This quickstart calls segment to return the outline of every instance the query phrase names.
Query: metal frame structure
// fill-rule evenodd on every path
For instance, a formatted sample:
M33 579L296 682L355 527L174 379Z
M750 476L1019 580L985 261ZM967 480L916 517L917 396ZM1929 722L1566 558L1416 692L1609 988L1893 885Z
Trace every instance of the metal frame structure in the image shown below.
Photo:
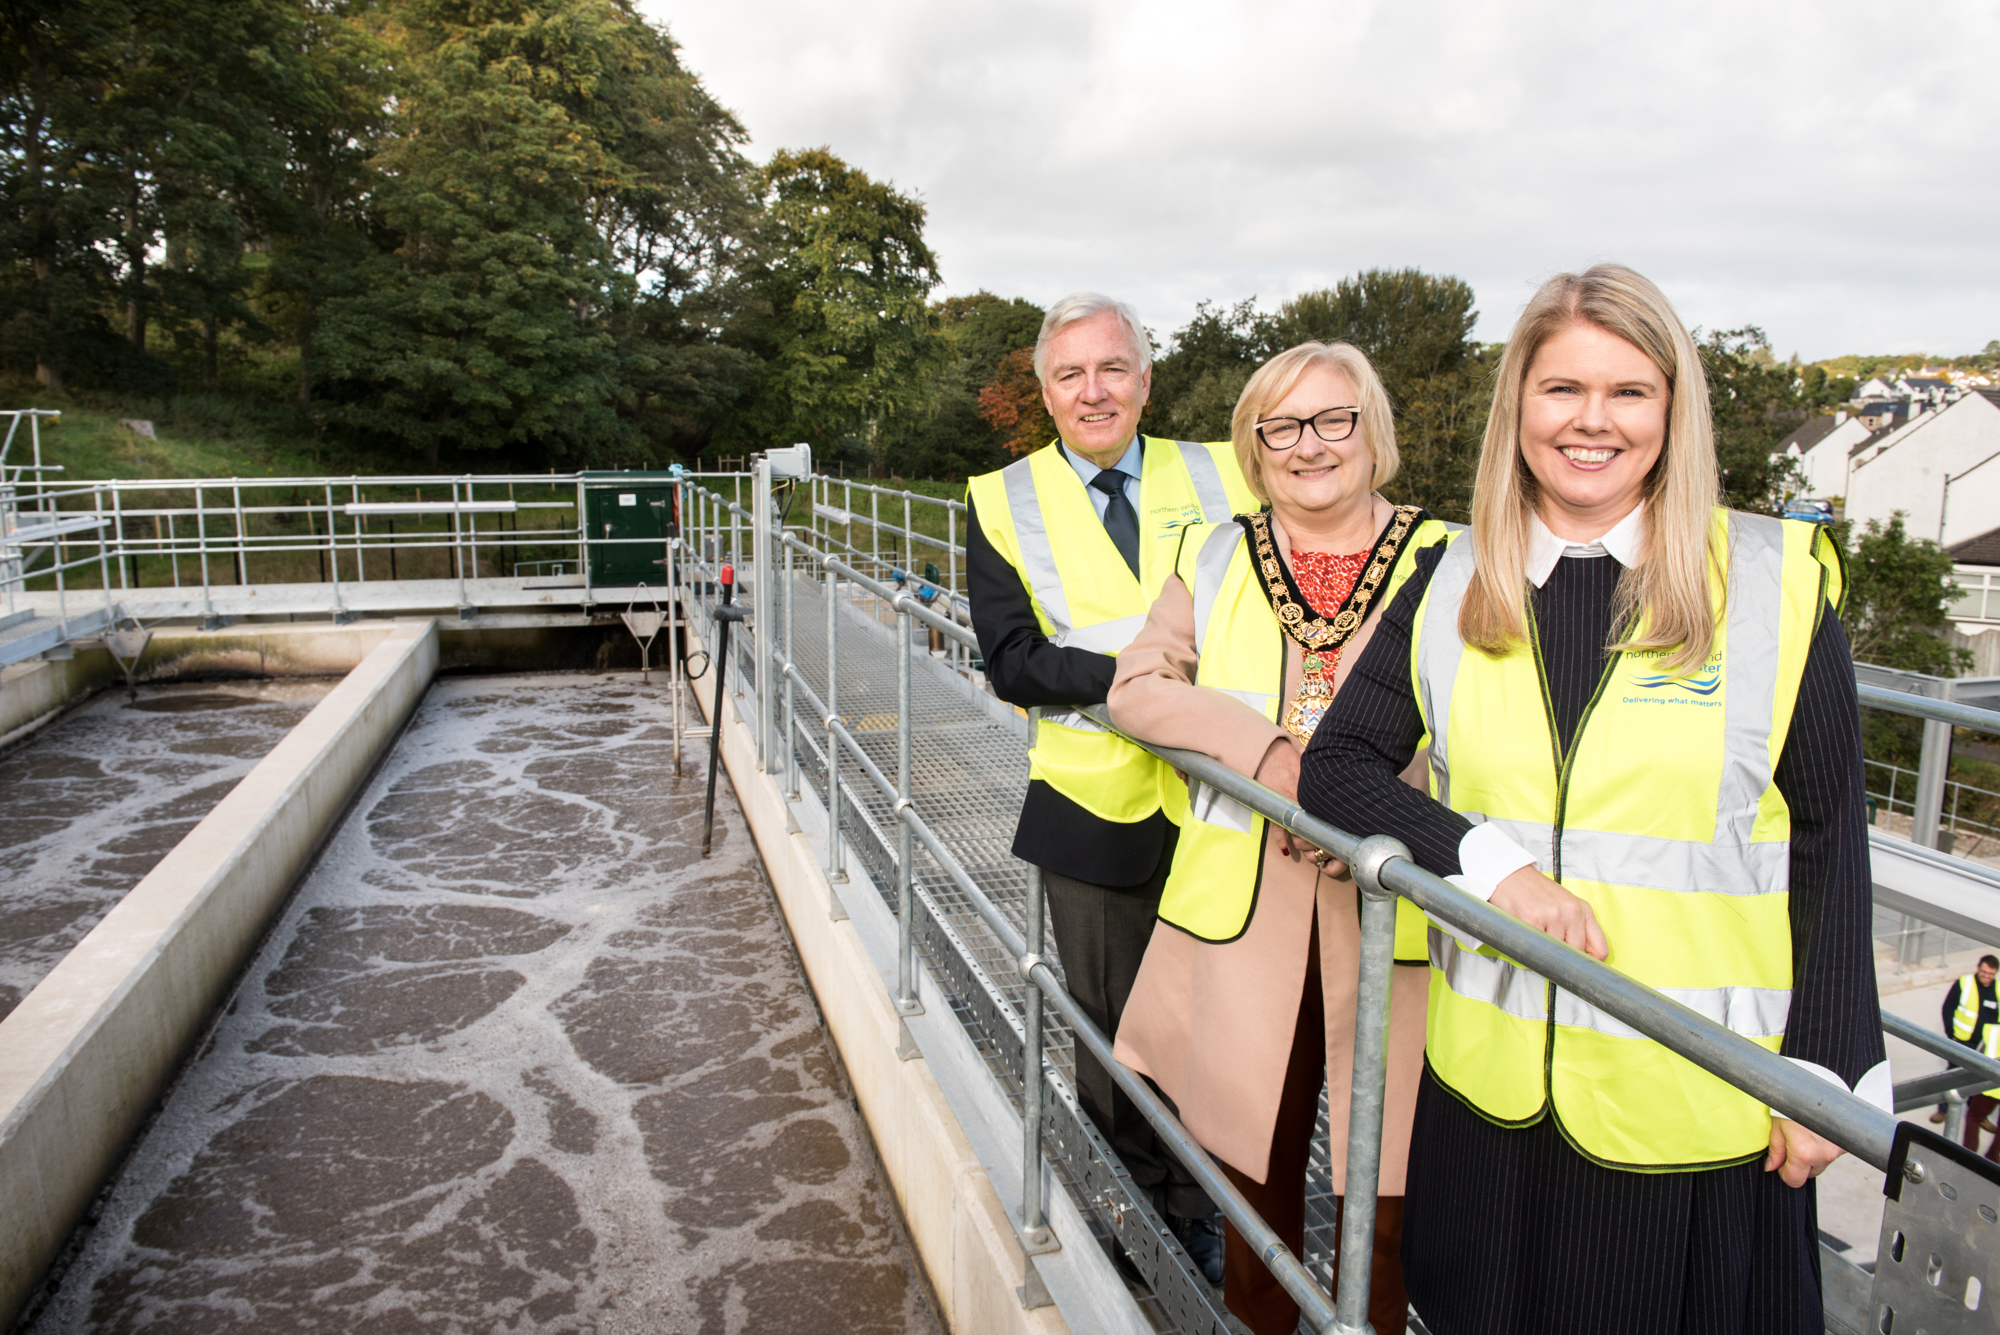
M864 877L881 889L898 925L892 1000L905 1021L945 1006L984 1057L996 1096L1020 1116L1023 1154L1019 1235L1030 1278L1022 1302L1046 1302L1032 1259L1065 1245L1050 1219L1059 1195L1104 1240L1115 1238L1153 1289L1155 1323L1205 1335L1229 1329L1218 1300L1078 1106L1070 1076L1076 1044L1096 1054L1300 1305L1313 1331L1363 1331L1380 1131L1394 899L1406 897L1880 1167L1914 1163L1891 1117L1418 869L1394 842L1338 830L1202 755L1151 748L1175 766L1351 864L1364 897L1360 1000L1337 1305L1323 1289L1332 1248L1315 1235L1310 1192L1307 1257L1294 1256L1236 1192L1146 1083L1110 1061L1110 1046L1064 990L1039 876L1006 853L1031 723L986 692L962 586L964 503L817 475L790 479L791 520L776 508L771 454L749 474L682 477L677 530L663 553L675 743L692 734L680 705L685 652L696 652L722 563L734 564L755 612L718 670L753 734L756 760L791 799L822 801L828 822L827 873L836 886ZM363 611L551 612L628 601L636 590L591 587L589 554L596 543L658 540L593 538L584 528L583 475L247 479L48 485L17 472L0 482L0 558L8 600L0 619L0 663L23 645L22 624L56 647L125 618L198 618L210 626L240 615L311 611L344 621ZM1879 902L1980 939L2000 938L2000 874L1934 850L1952 724L2000 733L2000 716L1921 682L1873 680L1860 668L1862 703L1926 719L1917 843L1872 834ZM2000 1084L2000 1066L1885 1016L1885 1028L1950 1060L1952 1069L1898 1089L1899 1105ZM480 574L479 560L501 548L558 548L579 573L552 577ZM321 581L253 582L252 563L269 554L313 553ZM450 579L395 579L395 552L447 552ZM366 521L401 516L438 519L436 532L380 532ZM504 516L566 509L570 523L502 530ZM148 559L164 587L129 578ZM941 557L935 576L921 572L922 555ZM918 1055L906 1023L900 1055ZM1905 1197L1898 1218L1923 1205Z
M1396 898L1408 898L1437 920L1469 933L1884 1171L1944 1173L1945 1160L1916 1154L1910 1129L1879 1109L1420 869L1396 840L1341 831L1203 755L1148 746L1171 764L1350 864L1363 896L1363 940L1348 1147L1350 1189L1342 1216L1338 1301L1249 1207L1147 1083L1111 1060L1111 1044L1067 993L1047 938L1042 883L1030 868L996 880L977 845L948 824L949 803L930 799L913 777L912 751L935 726L911 682L970 678L978 643L962 620L955 582L912 581L879 555L880 528L867 551L812 524L783 527L760 472L748 504L693 485L685 567L698 582L724 559L749 572L759 611L731 669L753 704L759 766L793 796L807 775L829 818L828 873L844 875L844 846L881 879L899 925L893 998L900 1014L919 1014L918 958L941 980L955 1014L988 1050L999 1093L1020 1110L1024 1147L1019 1238L1027 1263L1056 1246L1042 1192L1048 1171L1117 1236L1181 1330L1226 1330L1220 1306L1078 1110L1061 1050L1078 1043L1096 1055L1300 1306L1308 1329L1354 1335L1365 1330L1386 1065L1386 1040ZM1915 1106L2000 1081L2000 1065L1888 1016L1884 1028L1948 1059L1950 1070L1898 1088L1898 1105ZM2000 713L1863 685L1864 704L2000 732ZM857 719L839 706L880 670L883 640L896 660L894 713ZM793 600L825 596L825 639L800 645ZM840 645L859 639L876 652L845 681ZM842 528L857 520L853 509L815 504L811 518ZM1927 860L1958 876L1971 865L1924 848ZM1928 1210L1923 1193L1904 1191L1898 1217ZM1102 707L1084 708L1102 726L1114 726ZM1839 1282L1867 1287L1857 1270ZM1977 922L2000 922L1988 904ZM925 590L952 616L925 605ZM902 1056L916 1055L905 1031ZM913 550L906 518L902 549Z

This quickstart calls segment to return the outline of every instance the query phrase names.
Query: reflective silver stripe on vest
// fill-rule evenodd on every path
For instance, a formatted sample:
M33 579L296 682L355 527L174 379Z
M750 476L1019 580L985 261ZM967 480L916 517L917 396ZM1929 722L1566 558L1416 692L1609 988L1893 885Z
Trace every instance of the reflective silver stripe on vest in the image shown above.
M1094 720L1079 712L1068 712L1058 713L1044 711L1041 721L1048 724L1070 728L1085 732L1105 732L1110 731Z
M1442 972L1454 995L1490 1004L1507 1014L1533 1022L1546 1021L1547 980L1540 974L1504 959L1468 951L1454 938L1433 924L1428 934L1431 965ZM1662 994L1748 1039L1779 1037L1786 1033L1791 990L1748 987L1658 988ZM1643 1034L1569 992L1557 988L1555 996L1555 1023L1619 1038L1645 1039Z
M1657 992L1746 1038L1782 1037L1786 1031L1791 997L1791 990L1745 987L1686 988L1657 988ZM1646 1035L1568 992L1558 989L1556 996L1555 1019L1558 1025L1579 1028L1616 1038L1647 1039Z
M1779 666L1783 586L1783 522L1773 518L1731 513L1725 648L1724 757L1714 841L1718 847L1748 846L1757 817L1759 800L1773 779L1771 742Z
M1108 655L1114 655L1128 646L1144 626L1147 616L1142 613L1126 617L1059 632L1053 638L1055 643L1064 647L1074 647Z
M1437 787L1437 800L1450 806L1448 731L1452 693L1465 648L1458 632L1458 610L1475 572L1473 544L1469 537L1451 542L1436 567L1426 593L1424 620L1419 635L1417 667L1422 709L1430 734L1430 765Z
M1647 836L1564 827L1561 864L1564 878L1682 893L1714 893L1741 896L1782 893L1789 889L1789 842L1780 840L1736 845L1720 845ZM1546 873L1551 869L1553 826L1548 822L1490 819L1493 824L1538 858L1538 867Z
M1232 509L1221 474L1209 450L1197 442L1180 441L1176 443L1180 457L1185 466L1202 509L1205 522L1220 523L1231 517Z
M1209 623L1236 548L1244 536L1242 528L1235 523L1227 523L1211 532L1204 542L1196 560L1195 621L1195 639L1198 656L1205 645Z
M1032 455L1004 468L1002 476L1030 590L1059 635L1069 630L1071 623L1066 595L1057 568L1036 489L1031 463Z
M1494 1005L1504 1013L1538 1023L1546 1020L1547 980L1541 975L1511 961L1466 950L1456 939L1435 925L1428 928L1428 947L1431 965L1442 972L1452 992L1462 997Z

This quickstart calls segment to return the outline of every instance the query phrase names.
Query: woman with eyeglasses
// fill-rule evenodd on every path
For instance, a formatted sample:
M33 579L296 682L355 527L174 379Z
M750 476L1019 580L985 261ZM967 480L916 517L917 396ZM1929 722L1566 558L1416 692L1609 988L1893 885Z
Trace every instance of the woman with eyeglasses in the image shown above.
M1300 753L1420 550L1443 541L1446 528L1418 507L1392 505L1378 493L1398 469L1388 396L1366 356L1348 344L1307 343L1276 356L1250 377L1233 415L1233 442L1247 482L1266 509L1184 531L1177 565L1137 637L1120 655L1108 706L1119 728L1144 741L1202 752L1289 797L1296 793ZM1322 1080L1328 1082L1334 1193L1342 1195L1359 949L1359 903L1346 868L1214 790L1193 783L1166 796L1182 831L1156 926L1116 1039L1118 1060L1151 1077L1175 1104L1183 1122L1297 1255L1303 1247L1305 1174ZM1427 970L1397 968L1370 1320L1381 1335L1403 1331L1406 1306L1398 1252L1406 1149L1422 1059ZM1233 1229L1225 1244L1224 1293L1229 1309L1260 1335L1291 1335L1299 1310ZM1424 964L1423 919L1406 905L1398 936L1398 962Z

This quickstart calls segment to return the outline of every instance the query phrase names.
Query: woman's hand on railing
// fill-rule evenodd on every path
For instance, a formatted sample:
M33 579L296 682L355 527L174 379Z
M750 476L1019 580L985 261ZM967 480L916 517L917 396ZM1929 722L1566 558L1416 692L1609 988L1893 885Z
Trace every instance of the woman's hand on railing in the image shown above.
M1788 1186L1796 1188L1825 1171L1844 1151L1837 1145L1800 1124L1785 1118L1773 1118L1769 1152L1764 1167L1765 1172L1777 1171Z
M1608 942L1589 904L1530 866L1523 866L1500 881L1489 902L1497 908L1600 961L1608 959Z
M1272 742L1252 779L1295 803L1300 772L1301 747L1291 737L1279 737ZM1336 876L1345 874L1347 865L1281 827L1278 831L1280 855L1294 859L1310 859L1326 874Z

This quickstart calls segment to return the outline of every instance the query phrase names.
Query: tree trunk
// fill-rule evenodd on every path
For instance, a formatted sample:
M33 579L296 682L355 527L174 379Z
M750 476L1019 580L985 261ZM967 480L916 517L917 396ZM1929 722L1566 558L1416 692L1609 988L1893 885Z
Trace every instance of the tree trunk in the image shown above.
M125 226L125 246L128 262L128 289L126 317L128 342L134 351L143 353L146 347L147 315L144 294L147 237L143 235L140 213L140 189L137 174L133 171L128 180L128 210Z
M309 312L301 327L299 338L299 357L298 406L302 409L309 409L312 401L312 347L313 315Z
M27 38L31 58L33 94L25 137L25 177L34 200L32 259L35 282L41 298L41 318L36 325L36 381L56 394L64 390L63 375L58 357L56 260L57 236L53 213L45 196L43 126L47 123L47 60L38 41Z

